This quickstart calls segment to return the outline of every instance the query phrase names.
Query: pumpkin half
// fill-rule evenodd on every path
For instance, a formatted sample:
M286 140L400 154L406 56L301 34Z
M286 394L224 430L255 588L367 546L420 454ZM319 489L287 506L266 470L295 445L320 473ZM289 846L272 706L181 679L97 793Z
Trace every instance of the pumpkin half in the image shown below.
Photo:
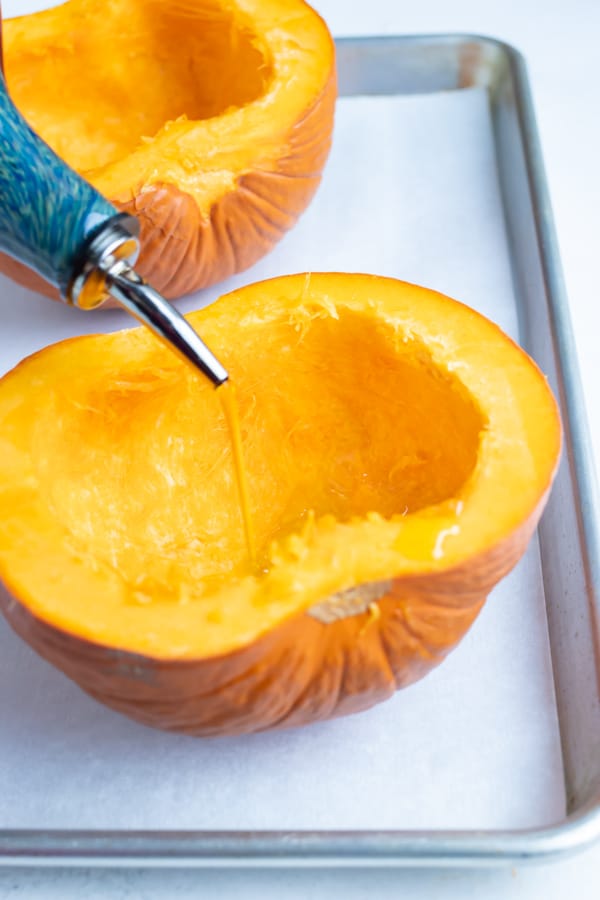
M34 129L68 163L120 209L140 218L142 250L137 270L167 297L176 297L224 279L244 269L268 252L305 209L318 185L330 146L336 91L334 44L322 19L301 0L72 0L59 7L5 22L4 43L6 77L12 99ZM52 287L14 260L2 256L0 270L28 286L52 296Z
M521 557L545 504L560 453L561 431L557 407L544 377L531 360L493 324L463 305L426 289L375 276L324 274L280 278L242 288L190 318L229 368L237 390L251 510L257 537L258 566L247 559L226 426L218 395L142 329L65 341L33 355L0 381L0 574L12 596L3 610L16 632L94 697L146 724L202 735L230 734L298 724L364 709L424 675L444 658L473 622L491 588Z

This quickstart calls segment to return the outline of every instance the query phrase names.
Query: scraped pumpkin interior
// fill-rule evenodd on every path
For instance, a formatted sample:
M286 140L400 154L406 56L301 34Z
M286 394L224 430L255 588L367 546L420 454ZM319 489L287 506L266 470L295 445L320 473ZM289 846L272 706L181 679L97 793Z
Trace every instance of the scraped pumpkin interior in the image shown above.
M219 0L180 0L176 4L153 0L143 3L125 2L102 4L86 16L66 15L67 30L48 29L31 35L19 54L7 53L7 74L13 99L26 118L62 158L80 172L90 173L127 155L142 142L153 138L165 124L180 118L203 121L253 101L263 93L273 74L264 43L237 5L229 8Z
M290 322L255 328L236 352L235 366L242 374L237 388L252 513L258 539L259 557L267 569L270 565L270 542L300 528L307 516L332 515L340 523L375 511L384 517L405 515L455 497L475 466L482 417L456 377L436 370L423 346L413 341L402 354L395 351L386 330L348 311L336 319L314 319L300 335ZM162 596L178 594L183 581L195 585L208 577L248 572L227 429L217 396L198 389L196 379L165 356L158 365L138 372L133 361L122 362L108 385L58 381L35 427L44 450L36 464L41 490L55 517L81 546L94 546L94 553L142 591L139 572Z

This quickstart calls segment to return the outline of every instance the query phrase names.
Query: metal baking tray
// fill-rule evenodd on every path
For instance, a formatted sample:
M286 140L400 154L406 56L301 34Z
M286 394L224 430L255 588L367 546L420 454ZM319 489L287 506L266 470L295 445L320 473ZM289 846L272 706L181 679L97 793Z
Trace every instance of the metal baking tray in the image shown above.
M511 258L513 284L519 311L521 341L547 374L560 400L565 428L565 451L562 465L539 531L539 538L554 683L561 742L567 807L565 819L550 827L495 831L254 831L0 830L0 864L191 866L214 865L282 865L401 866L501 864L547 859L580 849L600 837L600 731L598 597L600 565L596 490L568 311L538 137L524 62L513 48L490 38L466 35L441 35L346 39L337 41L340 95L401 95L459 91L476 86L487 91L492 116L497 167Z

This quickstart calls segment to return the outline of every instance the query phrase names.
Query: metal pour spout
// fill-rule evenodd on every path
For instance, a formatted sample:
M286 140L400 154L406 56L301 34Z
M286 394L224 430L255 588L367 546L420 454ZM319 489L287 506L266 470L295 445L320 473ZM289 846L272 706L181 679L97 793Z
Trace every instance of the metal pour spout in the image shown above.
M205 376L217 387L228 379L228 373L185 318L157 291L144 281L131 266L138 254L137 221L125 216L117 216L90 242L85 246L75 277L71 283L67 301L84 309L92 309L102 304L110 295L141 323L147 327L164 343L184 360Z
M228 379L228 373L212 353L189 323L164 297L143 281L127 263L106 272L106 282L108 291L123 307L148 328L182 358L204 374L217 387Z

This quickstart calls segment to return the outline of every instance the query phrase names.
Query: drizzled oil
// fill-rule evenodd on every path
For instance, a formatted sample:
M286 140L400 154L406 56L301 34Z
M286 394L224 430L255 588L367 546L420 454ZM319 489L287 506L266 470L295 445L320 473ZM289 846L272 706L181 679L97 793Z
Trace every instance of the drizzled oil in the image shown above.
M247 470L245 464L241 435L239 408L234 386L228 378L217 390L228 428L241 515L248 557L251 569L255 569L257 564L256 535L250 509Z

